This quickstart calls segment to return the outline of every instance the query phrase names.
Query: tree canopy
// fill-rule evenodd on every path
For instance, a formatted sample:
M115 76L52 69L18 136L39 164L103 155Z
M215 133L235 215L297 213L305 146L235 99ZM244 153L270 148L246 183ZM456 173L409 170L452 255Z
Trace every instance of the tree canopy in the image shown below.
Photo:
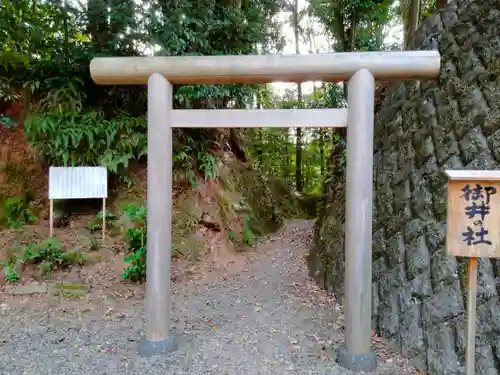
M148 152L145 137L146 88L141 86L96 86L89 76L89 62L95 56L123 56L228 55L270 53L281 53L288 38L294 39L296 53L306 48L310 52L319 51L316 39L326 35L327 45L322 48L333 52L366 51L404 47L387 45L386 38L393 23L403 24L407 40L415 23L412 9L418 8L417 18L422 18L433 12L438 4L428 2L413 8L415 0L313 0L309 2L262 0L185 0L140 2L126 0L0 0L0 122L7 126L15 126L14 121L7 108L22 98L30 107L24 124L27 138L45 162L53 164L105 164L115 173L125 170L130 162L141 158ZM286 178L301 191L320 193L330 155L344 136L321 129L254 129L239 133L254 166L266 174ZM279 96L267 85L174 85L175 108L292 108L345 106L345 93L341 84L314 83L312 91L304 92L301 84ZM177 166L196 168L198 156L213 149L218 133L199 128L175 132L175 151ZM286 28L293 30L286 36Z

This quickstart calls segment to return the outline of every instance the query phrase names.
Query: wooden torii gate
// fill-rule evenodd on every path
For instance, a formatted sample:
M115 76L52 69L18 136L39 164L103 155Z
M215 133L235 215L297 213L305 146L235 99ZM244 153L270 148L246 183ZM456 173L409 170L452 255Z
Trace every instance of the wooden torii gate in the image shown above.
M146 336L139 348L141 355L167 354L177 349L176 341L170 330L170 283L172 204L172 128L253 127L347 127L346 209L345 226L345 345L339 348L338 359L340 366L356 371L372 371L377 367L376 356L371 349L372 217L373 187L373 151L375 79L396 80L435 79L440 71L440 56L438 51L405 51L401 52L362 52L298 55L191 56L171 57L105 57L92 59L90 66L91 75L96 84L120 85L127 84L148 84L148 117L147 272L145 308L146 324ZM298 82L311 81L339 82L348 80L348 109L252 110L173 110L172 84L258 84L280 81Z

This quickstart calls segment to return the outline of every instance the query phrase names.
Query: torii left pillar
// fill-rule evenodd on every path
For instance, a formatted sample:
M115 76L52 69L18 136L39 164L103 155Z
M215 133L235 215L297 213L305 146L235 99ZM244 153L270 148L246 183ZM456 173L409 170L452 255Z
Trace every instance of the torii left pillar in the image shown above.
M145 310L146 336L144 340L139 347L139 353L144 356L148 356L171 353L177 349L177 342L171 331L170 273L171 261L171 230L173 202L172 197L172 124L173 96L172 84L159 73L153 73L148 80L148 148L147 187L147 267Z

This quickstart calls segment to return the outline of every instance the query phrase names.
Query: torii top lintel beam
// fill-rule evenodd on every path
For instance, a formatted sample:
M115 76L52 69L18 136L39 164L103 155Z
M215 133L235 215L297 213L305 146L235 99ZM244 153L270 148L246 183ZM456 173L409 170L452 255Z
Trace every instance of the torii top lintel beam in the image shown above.
M95 83L104 85L147 84L149 76L157 71L173 84L252 84L285 81L291 82L318 81L336 82L347 80L360 69L367 69L374 75L375 79L390 80L436 79L440 68L440 56L438 51L397 51L395 52L357 52L297 55L247 55L225 56L182 56L160 57L104 57L94 58L90 64L91 75Z

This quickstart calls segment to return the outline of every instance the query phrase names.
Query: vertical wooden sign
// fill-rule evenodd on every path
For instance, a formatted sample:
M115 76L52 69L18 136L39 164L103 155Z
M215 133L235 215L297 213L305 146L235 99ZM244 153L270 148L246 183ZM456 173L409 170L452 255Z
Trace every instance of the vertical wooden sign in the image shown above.
M447 242L447 250L453 256L468 257L468 286L467 309L467 337L466 360L466 375L473 375L475 370L476 299L477 293L477 272L478 258L482 257L491 258L500 258L500 171L447 170L446 173L449 179L448 185Z

